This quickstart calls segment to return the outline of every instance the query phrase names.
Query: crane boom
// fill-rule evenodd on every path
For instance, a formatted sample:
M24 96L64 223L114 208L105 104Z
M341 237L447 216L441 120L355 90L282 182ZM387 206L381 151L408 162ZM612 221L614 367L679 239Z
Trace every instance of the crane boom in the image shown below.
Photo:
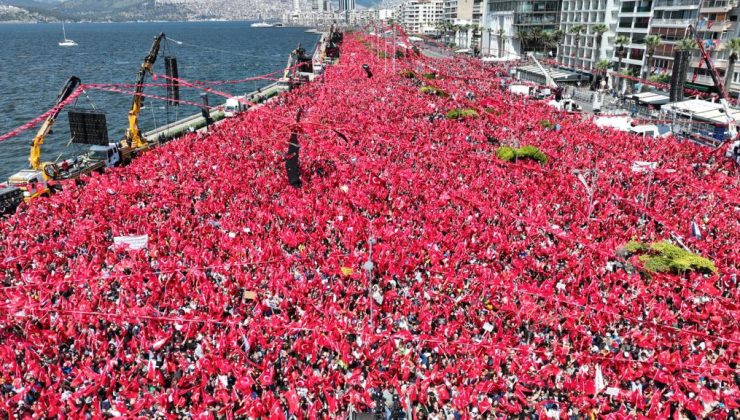
M554 81L549 72L541 64L537 59L533 53L529 53L529 57L533 59L534 62L540 70L544 74L545 80L545 84L550 88L554 89L558 89L559 87Z
M141 135L138 123L140 113L142 106L143 98L142 94L144 89L143 83L147 73L151 74L153 71L153 67L159 53L161 43L166 37L164 33L160 33L154 40L149 52L141 66L137 78L135 92L131 107L128 115L129 123L129 127L125 135L124 142L133 147L140 149L146 149L148 145Z
M57 108L58 105L62 103L73 94L80 85L81 81L78 77L73 76L69 78L56 99L54 112L48 116L46 120L37 133L33 140L31 145L29 161L32 169L37 170L41 170L41 147L44 143L46 137L50 132L62 108Z
M692 25L689 25L687 29L688 33L693 37L697 45L703 60L710 71L710 75L716 88L717 87L719 99L728 122L728 130L731 140L735 138L737 134L737 123L734 117L732 116L729 105L726 99L727 97L724 84L713 62L709 53L704 46L704 40L699 37L698 32Z

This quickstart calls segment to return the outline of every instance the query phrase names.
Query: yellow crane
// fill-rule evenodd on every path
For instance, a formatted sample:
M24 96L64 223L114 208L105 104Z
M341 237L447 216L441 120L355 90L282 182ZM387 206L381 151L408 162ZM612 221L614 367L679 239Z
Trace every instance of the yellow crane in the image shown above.
M122 143L127 146L140 150L146 150L149 146L148 142L142 137L138 123L143 101L144 80L147 73L153 74L153 67L159 53L161 42L167 37L162 33L155 37L149 53L140 68L136 82L135 92L130 111L128 115L129 125Z
M46 137L51 131L56 119L61 111L60 107L48 117L37 133L31 144L30 155L29 160L31 168L36 171L40 171L44 168L41 162L41 147L44 143ZM73 76L68 79L68 80L63 88L60 92L55 103L55 107L63 102L78 88L81 83L80 78Z

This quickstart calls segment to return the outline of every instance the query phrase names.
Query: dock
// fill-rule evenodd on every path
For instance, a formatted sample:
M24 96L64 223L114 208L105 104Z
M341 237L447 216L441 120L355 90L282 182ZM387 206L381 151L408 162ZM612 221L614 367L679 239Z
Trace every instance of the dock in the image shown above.
M198 113L179 120L144 133L145 139L151 144L163 143L186 134L188 131L193 130L198 131L206 127L206 121L202 114ZM288 85L283 82L275 82L265 87L241 96L235 96L236 98L256 104L263 104L272 98L289 89ZM225 115L222 105L211 109L210 114L211 120L216 123L224 119Z

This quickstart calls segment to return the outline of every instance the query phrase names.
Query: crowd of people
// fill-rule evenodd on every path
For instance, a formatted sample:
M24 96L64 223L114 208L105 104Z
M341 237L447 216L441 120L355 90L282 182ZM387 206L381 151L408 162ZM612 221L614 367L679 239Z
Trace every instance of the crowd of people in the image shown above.
M346 35L338 65L328 67L324 75L264 106L220 124L206 134L193 133L141 157L132 163L28 206L0 223L0 418L99 418L103 417L300 419L339 418L351 411L375 411L375 394L394 395L407 413L417 419L528 418L737 418L740 411L740 350L738 273L740 269L740 171L712 150L674 139L650 139L596 127L588 120L501 90L500 78L507 70L471 60L430 59L418 54L378 55L380 38ZM619 251L631 240L648 244L667 240L713 261L717 272L654 273L643 268L641 259ZM499 146L536 146L548 157L546 162L498 159ZM289 185L285 162L290 141L298 144L302 186ZM114 237L148 236L144 249L114 245ZM450 110L469 110L459 118L447 118Z

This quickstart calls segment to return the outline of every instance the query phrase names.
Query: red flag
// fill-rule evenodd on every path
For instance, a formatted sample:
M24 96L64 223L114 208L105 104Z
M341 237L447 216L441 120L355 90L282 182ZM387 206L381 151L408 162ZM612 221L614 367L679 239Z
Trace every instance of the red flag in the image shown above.
M300 399L296 392L292 389L285 393L285 394L289 407L289 412L292 414L297 414L300 409Z

